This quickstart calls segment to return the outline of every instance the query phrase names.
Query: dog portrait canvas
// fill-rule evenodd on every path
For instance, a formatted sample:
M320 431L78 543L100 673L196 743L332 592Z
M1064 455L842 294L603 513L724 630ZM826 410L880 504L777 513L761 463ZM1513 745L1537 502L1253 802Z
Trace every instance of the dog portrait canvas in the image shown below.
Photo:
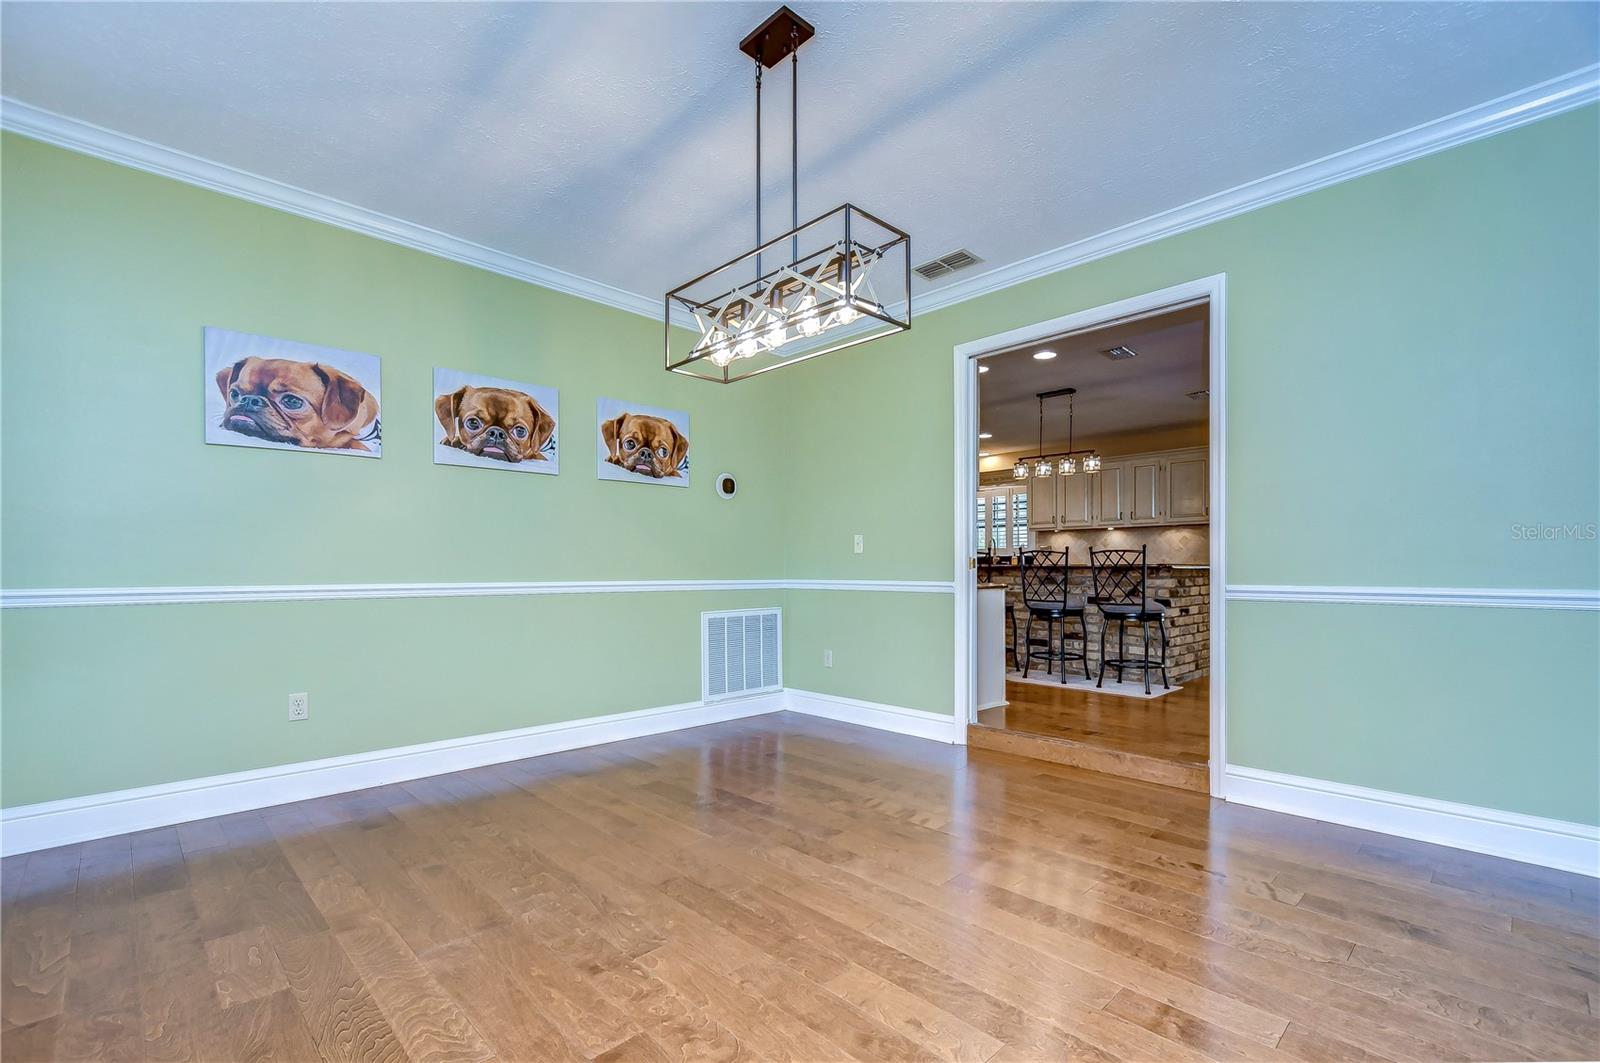
M597 404L598 475L600 479L638 482L681 487L689 487L690 447L689 416L687 412L672 410L601 397Z
M434 463L546 474L559 474L558 428L558 390L449 369L434 369Z
M331 452L376 458L381 456L381 426L380 359L372 355L209 327L204 330L205 440L212 444L273 449Z

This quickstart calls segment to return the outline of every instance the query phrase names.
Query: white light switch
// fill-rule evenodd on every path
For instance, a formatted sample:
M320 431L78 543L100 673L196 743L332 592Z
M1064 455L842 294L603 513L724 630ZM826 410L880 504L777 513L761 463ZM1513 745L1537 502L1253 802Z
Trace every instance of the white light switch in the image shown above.
M833 665L833 655L831 649L824 649L823 659L824 667L831 668Z
M859 554L864 553L864 537L861 533L854 536L853 545L854 553Z

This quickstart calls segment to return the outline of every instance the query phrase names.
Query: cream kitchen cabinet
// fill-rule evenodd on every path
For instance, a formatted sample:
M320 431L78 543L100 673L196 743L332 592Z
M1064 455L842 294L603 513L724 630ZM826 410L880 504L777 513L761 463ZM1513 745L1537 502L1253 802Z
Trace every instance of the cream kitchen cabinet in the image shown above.
M1029 527L1037 532L1097 527L1203 524L1209 520L1208 456L1205 447L1105 459L1098 474L1080 472L1072 476L1030 477L1028 491Z
M1166 459L1158 456L1128 458L1126 464L1129 496L1126 523L1133 525L1151 525L1164 523L1162 512L1162 489L1165 477Z
M1056 483L1057 477L1053 476L1030 476L1028 490L1028 512L1030 529L1048 531L1057 529L1060 515L1059 497Z
M1096 476L1081 472L1065 477L1058 473L1046 477L1030 476L1028 499L1030 528L1037 531L1061 530L1091 527L1096 524Z
M1207 523L1209 517L1209 482L1207 453L1202 449L1173 455L1167 459L1164 479L1163 522L1169 524Z
M1093 476L1096 480L1096 521L1099 525L1112 526L1126 523L1130 502L1129 478L1130 464L1126 459L1104 460L1101 470Z

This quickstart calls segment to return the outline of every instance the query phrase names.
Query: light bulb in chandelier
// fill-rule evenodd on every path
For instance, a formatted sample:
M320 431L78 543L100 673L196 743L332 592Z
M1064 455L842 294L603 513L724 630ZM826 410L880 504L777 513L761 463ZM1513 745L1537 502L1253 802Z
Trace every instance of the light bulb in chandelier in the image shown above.
M1024 480L1028 478L1030 474L1030 464L1025 460L1020 460L1014 464L1013 471L1014 480Z
M1101 467L1101 459L1098 454L1092 453L1084 457L1083 466L1085 473L1097 473Z
M1058 470L1061 476L1066 476L1076 475L1077 468L1075 459L1070 455L1059 460Z
M755 331L751 326L741 330L738 340L733 344L732 353L735 358L744 359L754 357L759 351L759 344L757 340Z
M823 323L816 310L817 302L815 295L807 293L800 301L796 310L798 332L808 338L821 334Z
M1053 471L1053 463L1047 459L1040 459L1035 463L1034 470L1034 475L1041 478L1051 476Z
M768 350L775 350L788 341L788 335L783 312L779 310L769 310L768 315L769 320L762 334L762 342Z

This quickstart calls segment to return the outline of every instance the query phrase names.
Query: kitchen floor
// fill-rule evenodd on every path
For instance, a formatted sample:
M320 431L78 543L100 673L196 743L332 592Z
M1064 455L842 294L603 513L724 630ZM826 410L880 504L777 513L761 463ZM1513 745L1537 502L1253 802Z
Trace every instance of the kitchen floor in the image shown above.
M1157 699L1147 700L1011 681L1006 682L1008 705L979 712L979 725L1188 765L1206 765L1209 754L1209 678L1200 677L1186 680L1180 689Z

